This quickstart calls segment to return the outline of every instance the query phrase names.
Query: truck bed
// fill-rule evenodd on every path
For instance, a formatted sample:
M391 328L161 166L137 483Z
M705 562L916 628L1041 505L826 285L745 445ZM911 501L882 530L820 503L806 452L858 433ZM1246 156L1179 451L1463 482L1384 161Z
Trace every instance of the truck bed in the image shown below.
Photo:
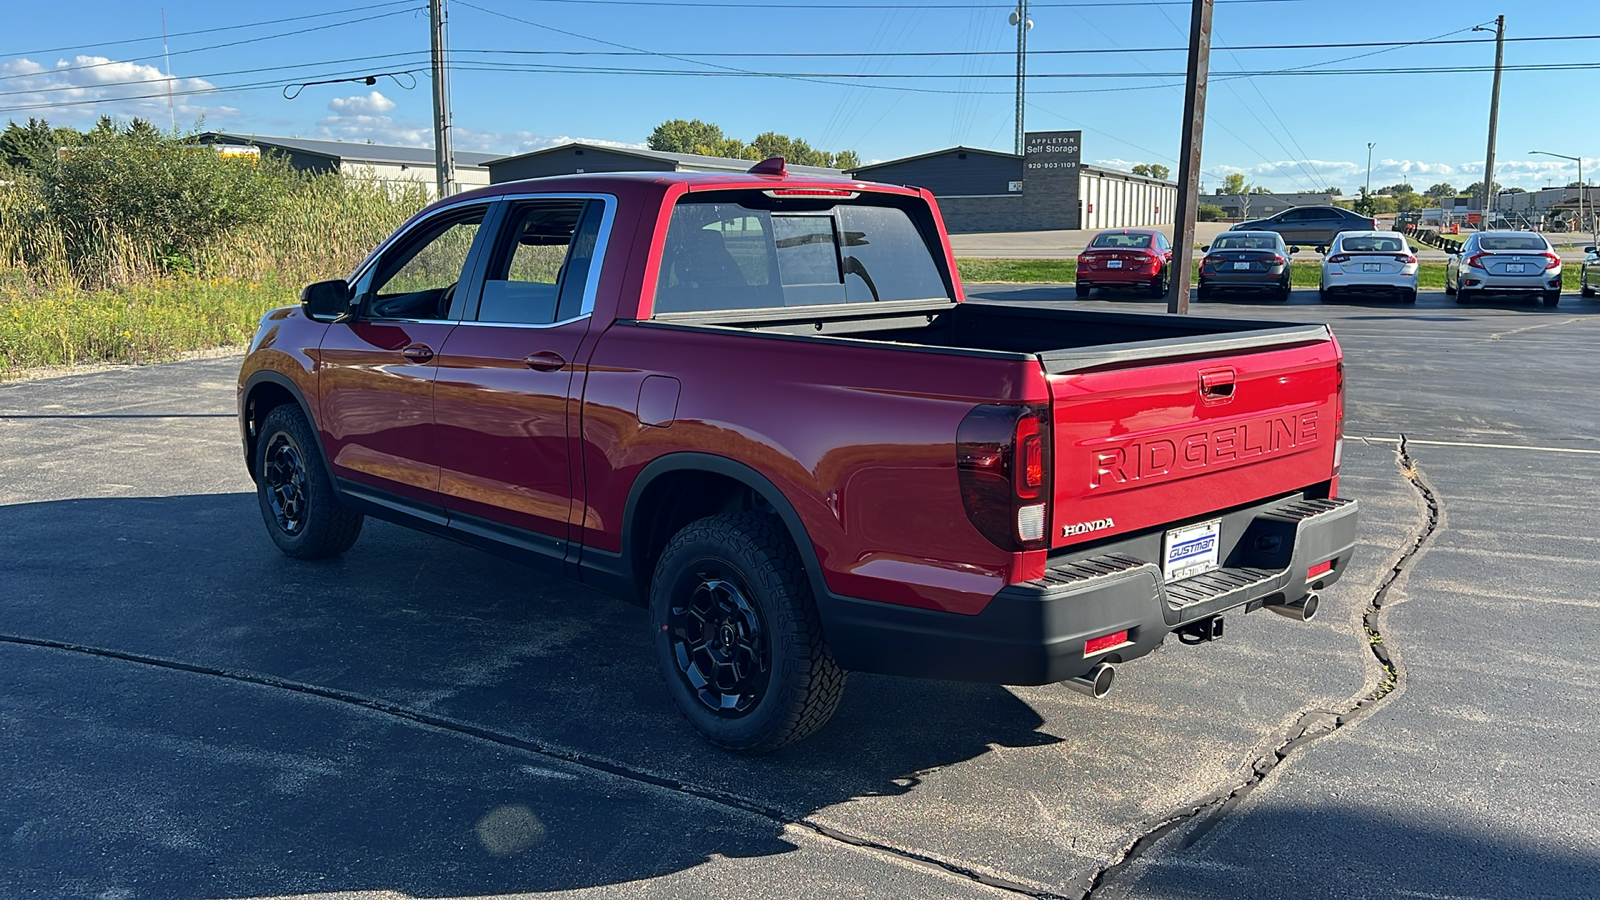
M827 340L872 341L904 345L909 348L1036 356L1051 375L1119 365L1210 356L1328 341L1331 336L1327 326L1190 316L1182 317L1142 313L1115 313L980 303L950 303L941 301L706 313L657 315L657 323L706 326Z

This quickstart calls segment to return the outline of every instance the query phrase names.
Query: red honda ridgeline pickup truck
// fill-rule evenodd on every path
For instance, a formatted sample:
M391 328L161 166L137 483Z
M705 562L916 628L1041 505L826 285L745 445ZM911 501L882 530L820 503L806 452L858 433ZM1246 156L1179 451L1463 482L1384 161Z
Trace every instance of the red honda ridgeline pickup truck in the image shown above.
M831 716L849 670L1022 685L1067 682L1097 698L1110 689L1114 665L1148 654L1174 632L1186 643L1220 637L1223 614L1266 608L1309 620L1321 589L1338 579L1353 555L1357 503L1337 497L1344 392L1341 351L1328 327L966 303L937 206L927 190L790 176L776 159L743 174L583 174L495 185L442 200L410 219L345 279L308 285L299 305L266 314L242 368L237 396L246 458L270 537L292 558L329 557L350 549L367 514L462 541L647 605L665 683L686 718L715 745L743 752L766 752L811 733Z

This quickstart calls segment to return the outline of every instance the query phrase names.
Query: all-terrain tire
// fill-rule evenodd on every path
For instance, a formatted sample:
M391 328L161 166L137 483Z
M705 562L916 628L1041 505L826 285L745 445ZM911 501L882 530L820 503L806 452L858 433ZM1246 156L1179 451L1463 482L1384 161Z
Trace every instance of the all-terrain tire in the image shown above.
M669 691L683 716L710 742L727 750L750 754L767 753L808 736L828 722L839 704L847 674L835 661L827 645L804 565L781 521L769 515L742 513L711 516L688 524L668 542L655 569L650 590L650 612L659 663Z
M269 536L283 553L297 559L323 559L343 554L358 540L364 517L340 502L325 468L314 432L299 408L291 404L274 408L263 420L256 446L255 472L258 502Z

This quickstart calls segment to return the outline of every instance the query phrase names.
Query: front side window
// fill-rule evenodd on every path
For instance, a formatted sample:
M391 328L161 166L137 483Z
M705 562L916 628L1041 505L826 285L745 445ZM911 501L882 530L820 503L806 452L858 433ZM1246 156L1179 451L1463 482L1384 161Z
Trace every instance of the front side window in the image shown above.
M485 214L485 205L444 213L416 227L395 246L385 253L362 280L365 284L358 288L364 317L382 319L413 319L432 320L449 318L451 301Z
M793 210L752 198L749 203L681 201L672 213L660 268L654 310L662 313L771 308L896 300L949 299L949 293L926 241L904 210L888 206L842 205L820 208L815 200Z

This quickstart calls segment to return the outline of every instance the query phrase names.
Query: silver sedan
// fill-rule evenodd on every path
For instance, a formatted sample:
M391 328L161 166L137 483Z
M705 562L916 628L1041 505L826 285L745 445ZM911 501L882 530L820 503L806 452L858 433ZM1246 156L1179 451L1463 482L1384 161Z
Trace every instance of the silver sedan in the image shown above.
M1562 260L1544 236L1535 232L1512 231L1487 231L1472 235L1458 252L1451 255L1447 263L1445 279L1445 294L1456 297L1458 303L1466 303L1485 294L1503 294L1539 298L1547 308L1559 304L1562 281Z

